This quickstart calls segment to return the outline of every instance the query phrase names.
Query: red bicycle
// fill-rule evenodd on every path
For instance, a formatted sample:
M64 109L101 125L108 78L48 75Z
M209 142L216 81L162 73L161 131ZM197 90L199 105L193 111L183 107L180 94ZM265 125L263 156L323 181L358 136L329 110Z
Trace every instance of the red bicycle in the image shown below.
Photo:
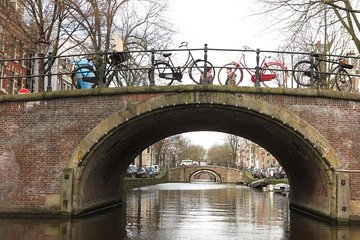
M280 62L276 61L265 61L271 57L267 56L263 58L260 67L259 74L259 78L260 84L266 87L283 87L287 79L288 75L288 71L286 66ZM251 82L255 84L256 82L256 72L254 68L249 68L246 63L245 58L244 52L241 59L237 62L232 62L225 65L220 68L218 75L218 81L220 85L239 85L243 80L244 74L243 70L247 71L251 77Z

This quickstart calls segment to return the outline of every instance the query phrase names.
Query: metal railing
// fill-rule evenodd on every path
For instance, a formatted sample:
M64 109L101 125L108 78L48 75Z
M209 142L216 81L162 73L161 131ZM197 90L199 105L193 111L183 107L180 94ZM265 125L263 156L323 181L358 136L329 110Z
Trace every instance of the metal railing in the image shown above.
M270 56L280 58L282 63L287 66L286 70L278 69L274 69L274 71L286 71L290 73L285 85L281 87L297 88L295 87L302 87L294 81L294 74L298 71L293 67L299 60L307 60L311 62L311 66L315 65L315 53L308 52L271 51L265 50L244 48L242 49L226 49L210 48L205 43L203 48L179 49L165 49L157 50L153 49L145 51L127 51L133 57L126 63L127 69L117 69L109 67L109 55L115 53L110 51L85 54L71 54L59 56L48 55L43 57L22 58L14 59L0 59L0 87L4 88L4 81L12 85L15 81L19 83L14 88L30 86L31 92L37 91L40 92L45 91L45 85L47 85L47 91L58 90L54 85L57 85L60 80L69 85L68 89L74 88L71 76L74 73L71 67L76 61L91 55L96 55L102 65L97 66L95 71L102 76L109 76L109 71L128 71L133 73L134 78L142 79L139 81L135 81L123 86L157 85L155 79L155 65L159 60L163 53L174 53L188 51L198 55L204 61L203 72L205 79L209 62L214 63L213 66L216 71L220 70L229 60L229 56L234 59L242 54L253 55L250 59L256 63L250 67L243 67L243 69L254 71L255 79L253 86L257 87L261 87L261 73L262 69L260 59L264 57ZM354 91L359 91L360 67L360 56L350 56L317 54L323 58L344 58L356 63L355 68L349 72L349 76L357 82ZM310 72L311 87L315 87L314 85L317 74L335 74L328 71L318 71L313 67L311 67ZM18 73L15 69L13 76L6 74L5 67L18 65ZM42 85L42 89L33 87L34 82ZM216 74L214 74L213 84L217 84ZM174 64L174 69L183 66ZM106 82L107 79L101 78L100 82ZM176 59L183 63L184 59ZM61 62L65 62L64 66L58 63ZM20 63L28 63L25 65L20 65ZM139 62L140 56L142 60Z

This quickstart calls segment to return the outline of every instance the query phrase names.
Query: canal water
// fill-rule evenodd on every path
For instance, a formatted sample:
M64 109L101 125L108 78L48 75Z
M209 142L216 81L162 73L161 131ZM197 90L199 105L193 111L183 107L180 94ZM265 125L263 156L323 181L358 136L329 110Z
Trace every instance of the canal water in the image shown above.
M101 213L90 215L86 217L69 220L49 219L0 218L0 240L17 240L21 239L32 240L119 240L123 239L132 240L197 240L264 239L268 240L275 239L291 240L298 239L332 239L336 240L355 239L360 239L360 225L344 226L335 226L303 215L289 210L289 199L282 195L270 192L263 192L243 186L205 183L167 183L132 190L127 194L126 205L118 208L113 208Z

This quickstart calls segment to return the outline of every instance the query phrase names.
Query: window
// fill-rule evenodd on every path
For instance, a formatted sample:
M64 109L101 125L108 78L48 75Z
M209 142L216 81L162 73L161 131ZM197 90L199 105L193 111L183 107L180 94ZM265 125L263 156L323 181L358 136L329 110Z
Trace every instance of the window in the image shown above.
M3 65L4 67L3 62L0 62L0 91L3 87L4 89L3 84L3 80L5 80L1 77L3 77Z
M15 59L16 57L16 37L14 36L12 36L11 39L9 53L9 55L11 59Z
M14 88L14 73L13 71L9 71L8 76L7 76L9 80L9 87L8 92L9 94L13 94Z
M11 7L16 10L17 10L17 7L18 5L16 0L12 0L10 1Z
M23 61L24 56L24 52L25 52L23 43L20 43L19 46L19 64L23 65L24 63L24 59Z
M16 87L18 91L20 89L23 87L23 80L22 75L18 74L16 75L17 77L16 79L17 85Z
M3 26L0 25L0 52L4 52L4 30Z

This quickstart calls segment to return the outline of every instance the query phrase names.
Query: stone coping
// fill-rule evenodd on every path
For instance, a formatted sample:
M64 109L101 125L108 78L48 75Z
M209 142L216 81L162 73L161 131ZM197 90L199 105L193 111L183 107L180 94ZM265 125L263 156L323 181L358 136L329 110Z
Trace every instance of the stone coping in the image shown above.
M0 103L9 102L34 101L67 98L71 98L91 96L123 95L130 94L148 94L171 93L200 92L218 92L240 94L238 93L251 94L285 95L290 96L315 97L356 101L360 101L360 93L348 93L339 91L335 91L314 89L286 88L275 88L253 87L226 86L214 85L182 85L180 86L156 86L130 87L108 88L98 88L83 90L75 89L77 90L69 90L39 93L34 93L21 95L17 94L5 95L0 95Z

